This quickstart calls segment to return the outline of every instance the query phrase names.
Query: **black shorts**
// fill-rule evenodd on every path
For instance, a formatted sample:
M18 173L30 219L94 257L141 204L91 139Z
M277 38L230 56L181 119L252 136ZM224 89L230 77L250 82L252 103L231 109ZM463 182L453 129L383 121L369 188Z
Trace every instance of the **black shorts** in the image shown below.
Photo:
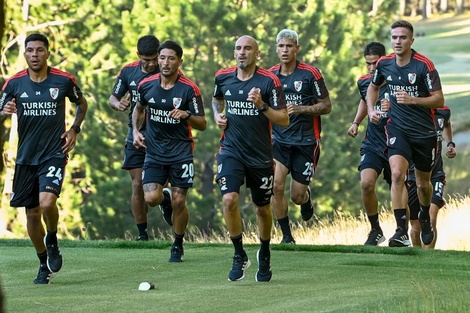
M414 180L408 180L406 184L408 192L408 204L410 212L410 220L417 220L420 209L419 199L418 199L416 183ZM436 205L440 209L445 205L445 201L443 197L444 188L445 184L445 180L431 181L433 187L433 191L431 203Z
M386 126L387 144L388 158L394 155L400 155L407 159L409 163L413 163L417 169L423 172L431 172L435 164L438 144L436 132L436 137L422 138L413 138L405 135L399 130L389 124Z
M173 164L166 165L162 164L144 164L143 168L142 179L142 184L154 183L159 184L163 186L169 181L172 187L177 187L187 189L193 186L194 172L194 165L192 161L185 162L181 162Z
M378 155L375 151L369 151L365 150L361 157L358 169L361 173L362 170L370 168L376 171L379 176L382 172L385 181L391 186L391 172L389 163L385 156Z
M280 144L274 140L273 147L273 158L285 166L290 172L292 177L295 181L305 185L308 185L314 174L320 155L320 144L319 139L315 144L306 146L288 145Z
M59 198L65 173L65 169L67 162L67 158L52 158L39 165L23 165L17 164L15 167L15 171L13 181L13 192L11 196L10 205L13 207L19 207L34 208L39 206L39 192L47 192L52 193Z
M272 194L274 171L273 166L262 168L250 168L246 166L238 159L234 157L223 155L217 155L217 170L216 181L220 188L222 195L231 192L239 193L241 188L246 178L246 185L251 191L252 200L256 205L261 206L269 204Z
M145 148L136 148L133 144L126 142L125 149L125 154L122 169L127 170L135 169L138 168L138 169L142 168L144 163L145 157L145 152L146 154Z

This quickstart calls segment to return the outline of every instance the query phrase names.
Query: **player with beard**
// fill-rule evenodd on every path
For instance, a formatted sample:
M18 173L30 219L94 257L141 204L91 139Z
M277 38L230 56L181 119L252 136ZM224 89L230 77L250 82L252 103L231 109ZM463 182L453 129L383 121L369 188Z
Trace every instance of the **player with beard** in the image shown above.
M377 102L380 86L385 83L390 91L390 104L389 119L386 126L387 140L387 149L392 178L391 195L392 205L397 225L396 232L389 241L389 246L398 247L409 246L410 242L408 234L407 201L408 196L405 184L405 179L410 163L414 163L418 196L420 205L419 221L421 228L421 239L424 244L430 244L434 239L434 233L430 220L429 212L432 194L431 173L436 161L437 136L434 118L434 109L442 107L445 103L439 75L431 60L411 48L414 41L413 32L413 26L408 21L396 21L391 26L391 41L394 52L390 55L383 57L378 61L371 83L368 88L366 99L370 121L377 124L384 112L377 110L375 106Z
M57 234L59 215L57 200L60 195L69 153L75 146L80 127L85 117L88 105L74 77L70 73L48 66L48 60L50 56L49 41L44 35L36 33L26 36L24 56L29 67L17 73L4 84L0 102L0 116L7 116L17 113L18 125L18 146L12 193L10 203L11 207L25 207L27 230L41 264L34 284L49 284L53 276L61 269L63 261L58 244ZM70 129L66 130L66 97L75 104L76 108L74 121ZM46 226L45 230L42 222L42 218Z
M247 187L251 189L251 195L255 208L259 230L260 246L257 256L259 267L254 279L259 282L270 282L272 275L270 260L270 243L272 228L272 212L270 206L273 183L273 162L271 136L271 123L277 124L285 127L289 125L289 117L287 113L284 94L279 79L272 73L257 66L256 62L260 56L259 45L253 37L244 35L237 39L235 46L234 55L238 65L218 71L215 76L215 87L213 97L214 118L218 127L223 130L220 142L220 149L217 155L217 173L216 180L219 185L222 195L224 219L235 251L232 268L228 276L229 281L237 281L243 279L245 275L245 271L251 263L243 247L242 236L243 236L242 219L239 207L239 192L246 179Z
M139 84L137 102L132 117L134 147L139 148L146 148L146 155L144 164L142 181L145 200L150 207L161 204L163 200L163 188L166 182L170 182L172 191L169 205L173 208L172 220L174 236L169 262L182 262L184 254L183 245L184 234L188 224L189 214L186 204L187 189L193 186L194 173L192 128L203 131L206 127L206 122L202 98L198 86L188 78L180 74L179 68L183 62L183 48L174 41L166 41L158 49L158 64L161 72L145 79ZM145 135L140 132L145 116L147 116L147 127Z
M291 173L290 196L294 203L301 206L301 216L304 221L308 221L314 214L309 184L314 174L320 154L321 115L331 113L331 104L328 91L321 73L317 68L297 60L297 54L300 49L297 32L289 29L282 29L276 37L276 50L281 62L270 69L280 80L286 97L286 102L290 120L290 125L286 128L273 124L273 153L275 165L273 196L272 201L275 214L283 234L282 243L295 243L290 227L288 212L288 203L284 193L287 175Z

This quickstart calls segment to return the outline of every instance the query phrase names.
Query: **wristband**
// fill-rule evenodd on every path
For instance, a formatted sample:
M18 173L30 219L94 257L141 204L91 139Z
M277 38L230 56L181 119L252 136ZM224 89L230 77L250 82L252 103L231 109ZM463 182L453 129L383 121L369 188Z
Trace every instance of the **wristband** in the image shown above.
M447 147L449 147L449 145L453 145L453 148L457 147L456 146L454 142L452 141L451 141L447 143Z
M260 112L264 112L268 110L269 109L269 105L268 105L265 103L263 103L263 105L261 109L258 108L259 113Z
M358 122L354 121L350 124L353 125L354 124L358 126L360 125Z

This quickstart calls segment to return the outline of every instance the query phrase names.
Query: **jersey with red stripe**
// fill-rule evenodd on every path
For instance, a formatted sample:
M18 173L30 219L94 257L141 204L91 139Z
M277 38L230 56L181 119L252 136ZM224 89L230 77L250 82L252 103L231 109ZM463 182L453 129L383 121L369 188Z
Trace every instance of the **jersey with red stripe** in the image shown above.
M285 96L279 79L272 73L264 69L257 67L253 75L250 79L243 81L238 79L237 74L237 67L232 67L227 69L218 71L215 76L214 98L225 98L225 113L227 120L227 126L222 135L220 141L220 154L233 156L242 161L247 166L255 168L265 168L273 165L272 152L271 129L271 122L263 113L258 110L255 104L247 100L248 94L253 87L259 88L263 101L271 107L271 109L278 110L286 108Z
M193 116L204 116L205 114L200 90L196 84L186 77L180 74L177 79L174 86L168 90L161 87L161 74L155 74L141 81L138 87L137 99L140 104L146 107L147 126L145 139L145 143L147 148L145 162L153 161L162 164L172 164L178 162L188 161L193 159L193 142L191 128L187 120L177 120L167 116L174 109L184 110L185 111L190 110Z
M398 104L395 95L399 91L406 91L410 96L417 97L429 97L431 92L437 91L442 89L439 75L432 62L428 58L412 49L412 55L409 63L402 67L397 66L396 61L395 54L388 55L379 59L376 70L372 79L372 83L376 85L381 85L385 81L389 87L391 108L389 114L389 122L408 136L416 138L426 138L436 136L434 116L434 109L428 108L423 106Z
M126 142L133 144L132 125L132 113L134 109L137 99L137 88L139 83L145 78L155 74L159 73L159 69L157 66L154 72L146 73L142 71L141 62L140 60L125 65L120 71L119 73L112 91L112 95L120 99L128 92L131 94L130 103L129 116L129 120L128 124L129 128L128 134L126 138ZM140 131L142 132L145 131L145 121Z
M65 140L60 137L65 132L66 98L73 102L79 101L82 97L82 93L76 82L76 78L69 73L48 66L47 77L44 81L37 83L31 80L28 70L22 70L8 80L3 87L3 93L0 99L0 110L3 110L4 105L12 99L16 99L18 126L18 148L16 164L27 165L38 165L52 158L65 156L62 150Z
M323 99L329 96L328 90L325 84L324 79L320 71L315 67L302 62L297 61L295 69L293 73L287 76L281 75L281 64L277 64L270 69L280 80L285 94L287 104L291 104L299 106L310 106L318 103L318 99ZM304 114L291 114L289 127L284 128L277 125L273 125L273 136L276 141L283 144L296 145L312 145L320 138L321 130L321 120L320 115L316 116Z

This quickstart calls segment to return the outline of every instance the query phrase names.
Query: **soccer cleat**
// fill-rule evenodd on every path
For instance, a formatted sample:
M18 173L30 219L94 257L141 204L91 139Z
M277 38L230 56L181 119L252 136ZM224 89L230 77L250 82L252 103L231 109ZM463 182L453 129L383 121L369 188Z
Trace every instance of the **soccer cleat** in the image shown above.
M429 217L426 219L421 218L421 212L419 212L418 217L421 229L420 237L423 244L427 245L431 244L434 239L434 233Z
M372 229L369 233L368 237L364 245L376 246L385 241L385 238L381 229L377 230L378 229Z
M47 263L46 263L48 268L51 272L56 273L61 269L63 261L61 253L59 248L57 244L57 242L54 244L48 243L47 234L44 238L44 242L46 246L47 256Z
M284 235L280 243L283 244L294 244L296 243L294 239L291 235Z
M229 273L228 278L229 281L237 281L242 280L245 276L245 272L247 268L252 264L246 255L243 257L239 255L234 255L232 268Z
M160 209L163 215L163 217L166 223L171 226L173 225L171 218L172 218L172 214L173 210L171 204L172 196L172 192L170 188L164 188L163 191L163 199L161 204L160 205ZM163 205L164 202L168 204Z
M313 205L311 199L311 192L310 187L309 185L307 189L308 199L306 203L301 204L301 216L304 221L307 221L311 219L314 213L314 210Z
M142 236L140 236L135 240L138 241L147 241L149 240L148 236L140 235Z
M39 270L36 279L35 278L33 282L35 284L49 284L51 281L54 275L54 273L50 271L47 265L45 264L40 264Z
M268 282L270 281L272 277L272 273L270 263L270 257L264 256L260 254L260 250L258 250L257 254L258 266L258 270L256 273L255 278L257 282Z
M171 247L171 252L170 256L169 261L170 262L174 263L183 262L184 256L184 250L182 246L180 246L173 244Z
M406 247L411 245L407 231L403 230L403 228L399 227L396 230L396 232L389 241L389 247Z

